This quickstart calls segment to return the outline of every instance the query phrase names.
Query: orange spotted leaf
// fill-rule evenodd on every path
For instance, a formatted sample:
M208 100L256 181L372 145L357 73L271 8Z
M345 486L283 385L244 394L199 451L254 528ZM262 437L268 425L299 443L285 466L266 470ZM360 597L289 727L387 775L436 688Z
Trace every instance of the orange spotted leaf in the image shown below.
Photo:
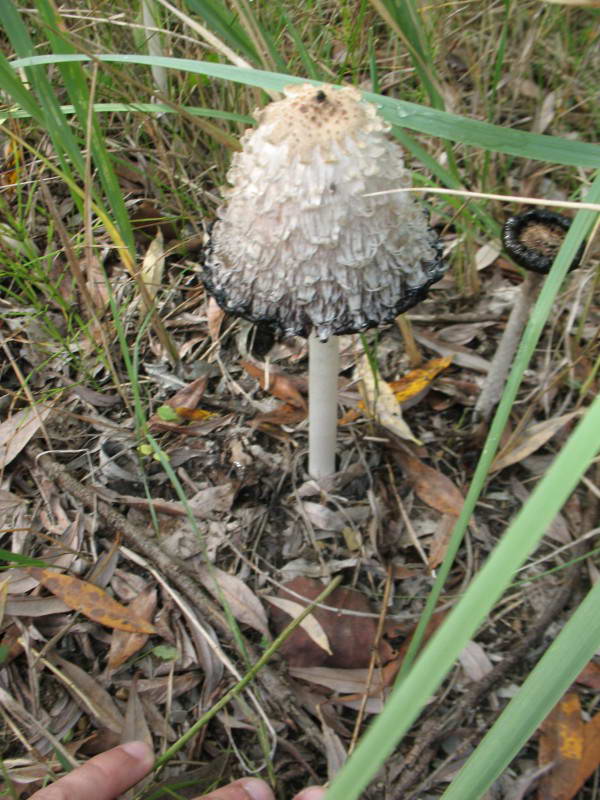
M27 571L53 594L61 599L66 605L87 617L108 627L133 633L150 634L155 633L155 627L149 622L143 619L115 600L105 591L96 585L50 569L32 567Z

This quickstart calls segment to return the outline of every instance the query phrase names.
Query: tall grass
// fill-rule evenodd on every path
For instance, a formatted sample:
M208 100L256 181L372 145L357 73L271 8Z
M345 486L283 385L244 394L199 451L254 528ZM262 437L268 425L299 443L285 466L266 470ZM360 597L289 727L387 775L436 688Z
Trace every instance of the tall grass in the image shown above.
M382 0L359 3L361 25L369 29L368 36L356 25L347 3L326 4L349 51L341 63L333 31L320 25L321 3L307 3L304 11L278 0L271 15L243 1L186 0L176 18L162 7L166 30L161 45L172 52L187 35L202 37L203 59L139 54L125 34L119 38L107 23L99 38L97 31L74 34L51 0L34 0L35 14L20 13L12 0L0 4L0 18L15 57L0 56L0 88L10 103L0 116L16 144L31 151L53 177L63 183L84 217L92 208L134 280L139 280L131 224L117 176L118 160L108 145L111 122L116 117L145 120L159 113L175 139L196 138L221 177L226 160L216 142L233 147L235 129L247 124L250 108L293 82L336 80L359 74L361 59L373 88L381 87L382 63L390 59L409 76L407 92L412 101L365 90L365 96L393 126L392 131L443 187L454 188L474 184L475 174L464 175L470 157L481 166L481 179L473 189L497 188L510 162L519 159L590 171L600 168L600 147L582 139L543 135L498 125L496 105L508 70L509 14L517 12L510 0L494 4L472 24L486 25L499 33L489 72L472 76L485 100L485 121L446 110L445 84L436 67L444 43L435 32L449 17L446 5L434 10L425 25L415 0L400 4ZM351 800L357 798L419 714L535 546L600 449L600 399L591 404L548 471L437 634L413 663L427 622L433 612L477 502L522 381L575 252L594 224L596 212L579 210L532 313L444 561L433 588L398 686L327 793L328 800ZM449 798L479 798L518 751L600 643L598 589L591 591L520 691L518 705L511 703L444 795ZM463 223L472 235L472 226L481 226L487 237L498 233L493 212L481 202L471 202ZM5 259L2 271L12 279L11 292L33 297L14 264ZM589 190L574 193L587 203L600 203L600 178L591 176ZM168 353L177 358L156 310L150 318ZM152 84L150 70L173 76L168 97L163 77ZM423 135L443 142L435 151L423 145ZM577 18L579 35L588 28L585 19L569 16L563 26ZM42 130L50 138L50 154L38 144ZM237 65L220 63L233 50ZM550 31L554 10L549 10L544 23ZM178 200L184 214L189 202L184 196ZM113 46L125 43L130 49L116 53ZM127 76L131 83L119 85L119 77ZM447 199L457 210L462 201ZM128 342L119 335L124 354Z

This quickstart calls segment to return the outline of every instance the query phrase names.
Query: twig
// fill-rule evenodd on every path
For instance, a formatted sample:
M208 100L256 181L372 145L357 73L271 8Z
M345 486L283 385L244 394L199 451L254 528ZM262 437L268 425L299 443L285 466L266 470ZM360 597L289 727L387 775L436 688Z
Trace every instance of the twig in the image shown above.
M529 274L525 279L518 294L490 367L474 409L474 418L483 422L487 422L501 396L510 367L524 328L529 318L530 312L543 276Z
M238 650L238 645L224 615L197 581L192 569L186 562L169 555L148 538L147 530L131 524L124 516L104 502L99 501L96 494L73 478L65 467L35 445L29 445L26 451L29 457L36 461L42 468L61 488L86 506L94 508L108 526L121 533L125 542L134 550L142 554L167 576L172 583L201 615L205 615L227 640ZM262 668L257 677L265 693L265 701L278 716L288 713L296 725L317 747L322 748L322 737L315 723L296 703L290 688L285 681L269 664ZM257 661L257 655L251 645L245 640L246 653L252 661Z

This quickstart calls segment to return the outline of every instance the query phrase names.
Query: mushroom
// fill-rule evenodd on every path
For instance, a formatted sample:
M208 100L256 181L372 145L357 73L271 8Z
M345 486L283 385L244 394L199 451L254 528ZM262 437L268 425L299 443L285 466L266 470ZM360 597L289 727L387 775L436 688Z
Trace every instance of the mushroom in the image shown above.
M503 226L502 239L506 251L516 263L531 273L522 284L512 308L504 331L474 409L475 419L483 423L487 421L500 397L522 332L528 320L532 305L537 297L542 275L548 274L571 223L571 219L561 214L544 209L534 209L509 217ZM586 245L583 241L570 266L570 271L579 266Z
M255 321L270 321L286 335L309 337L309 474L317 479L334 472L339 358L337 337L388 323L424 298L430 285L441 278L445 269L438 236L429 226L427 213L407 192L365 197L369 194L409 186L411 175L404 167L400 145L386 136L390 127L377 113L376 105L363 101L358 89L304 84L285 88L285 97L254 113L259 125L243 134L241 151L235 154L227 177L229 184L204 255L204 283L224 311Z

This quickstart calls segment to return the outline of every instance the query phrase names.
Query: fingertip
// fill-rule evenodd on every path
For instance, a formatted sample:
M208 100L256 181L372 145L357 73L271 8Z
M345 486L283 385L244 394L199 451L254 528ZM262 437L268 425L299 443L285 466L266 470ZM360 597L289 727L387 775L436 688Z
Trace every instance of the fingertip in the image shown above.
M326 789L319 787L309 787L306 789L302 790L299 794L295 796L294 800L321 800L325 797Z
M124 743L120 745L120 749L133 758L145 769L149 770L154 761L154 755L151 748L146 742L139 740L135 740Z
M274 796L273 793L269 787L263 780L256 778L245 778L238 781L239 784L253 800L274 800Z

